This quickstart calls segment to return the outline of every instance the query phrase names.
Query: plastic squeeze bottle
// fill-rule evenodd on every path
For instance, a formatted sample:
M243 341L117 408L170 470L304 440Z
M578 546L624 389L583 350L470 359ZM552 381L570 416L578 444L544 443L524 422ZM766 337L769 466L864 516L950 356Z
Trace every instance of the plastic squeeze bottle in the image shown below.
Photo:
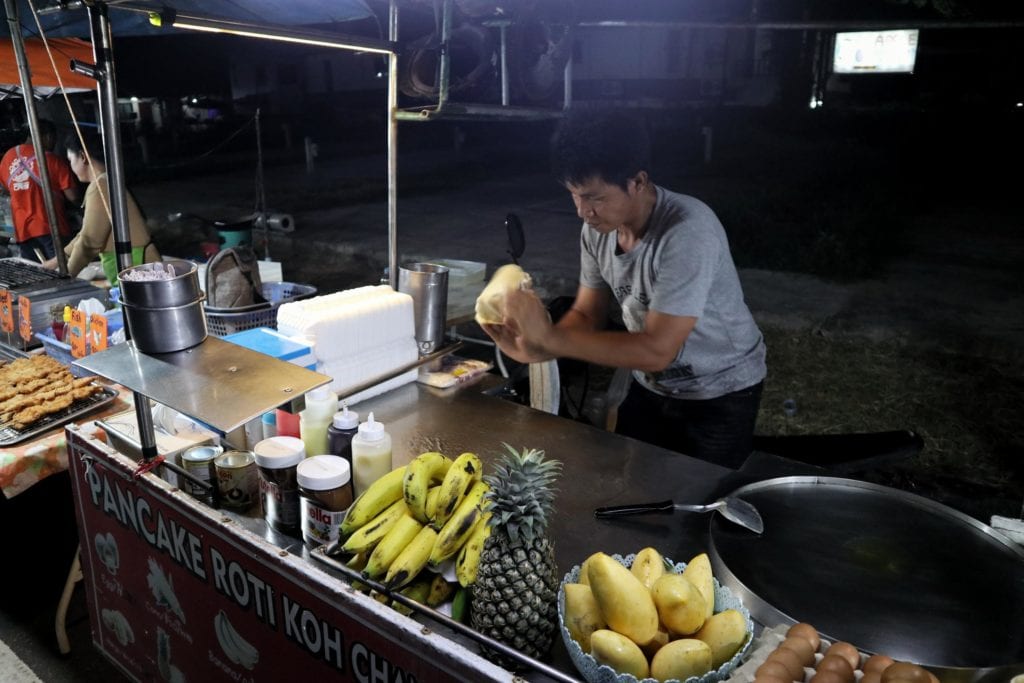
M69 334L71 319L71 306L65 305L63 313L63 325L60 340L68 344L70 343L70 334Z
M352 455L351 442L358 430L359 422L359 416L357 412L349 410L346 404L341 411L337 412L334 416L332 422L327 431L328 445L328 453L342 457L352 466Z
M358 430L351 443L352 454L354 493L357 497L378 479L392 470L392 450L391 437L385 430L383 424L374 420L374 416L371 411L366 422L360 424Z
M324 385L310 391L305 396L306 409L299 413L299 427L300 437L304 443L307 456L328 454L327 430L337 409L338 401L337 395Z

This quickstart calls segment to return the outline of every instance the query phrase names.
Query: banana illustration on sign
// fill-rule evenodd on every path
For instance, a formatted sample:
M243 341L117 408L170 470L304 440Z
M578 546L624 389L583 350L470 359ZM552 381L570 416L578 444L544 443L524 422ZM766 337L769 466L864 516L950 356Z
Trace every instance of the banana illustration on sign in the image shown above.
M252 670L259 661L259 651L254 647L239 634L223 610L220 610L214 619L215 634L224 653L230 660L248 670Z

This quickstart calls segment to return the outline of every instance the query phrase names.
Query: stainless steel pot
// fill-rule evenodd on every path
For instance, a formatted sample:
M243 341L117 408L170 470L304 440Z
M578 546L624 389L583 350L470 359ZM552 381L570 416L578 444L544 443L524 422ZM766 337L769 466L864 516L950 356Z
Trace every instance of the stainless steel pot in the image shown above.
M119 277L122 303L140 307L155 308L172 307L190 304L200 300L202 293L199 282L197 265L189 261L175 260L158 263L149 263L127 268L119 273ZM175 275L169 279L155 280L131 280L133 273L148 272L172 269Z
M201 295L196 300L179 306L149 307L134 305L122 300L125 322L136 348L145 353L168 353L188 349L204 341L208 335L205 313L202 305L205 295Z

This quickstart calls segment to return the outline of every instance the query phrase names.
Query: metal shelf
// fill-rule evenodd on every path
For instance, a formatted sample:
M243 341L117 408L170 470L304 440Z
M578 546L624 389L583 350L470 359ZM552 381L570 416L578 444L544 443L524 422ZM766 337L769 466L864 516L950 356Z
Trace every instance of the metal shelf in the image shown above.
M74 365L127 387L137 393L201 421L226 434L260 416L267 411L291 402L312 389L332 382L330 377L214 337L209 337L202 343L185 351L163 354L146 354L137 350L133 342L118 345L75 361Z

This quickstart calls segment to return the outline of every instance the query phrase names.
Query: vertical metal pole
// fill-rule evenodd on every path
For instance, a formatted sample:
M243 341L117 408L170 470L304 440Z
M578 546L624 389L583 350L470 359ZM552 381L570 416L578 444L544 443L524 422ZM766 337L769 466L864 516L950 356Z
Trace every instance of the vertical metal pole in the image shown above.
M450 80L450 50L452 15L452 0L443 0L441 30L438 90L438 112L442 109L447 100Z
M264 245L265 260L270 261L269 246L269 229L266 210L264 176L264 170L261 125L261 111L258 106L255 115L255 130L257 149L257 199L258 205L256 219L260 228L262 229Z
M390 286L397 291L398 285L397 218L397 176L398 156L397 147L398 65L398 54L393 51L388 56L388 82L387 105L388 126L387 131L387 173L388 195L388 277ZM396 0L389 0L388 39L395 45L398 39L398 24L399 12Z
M100 127L103 139L112 217L112 228L119 271L132 266L130 231L128 222L123 160L121 150L112 39L106 4L97 3L88 7L94 56L100 75L97 92L99 103ZM148 398L139 392L133 392L143 460L149 461L157 456L154 426Z
M567 110L571 109L572 99L573 59L571 53L564 68L563 83L563 110Z
M38 126L38 121L30 72L26 56L17 0L4 0L12 42L19 74L36 165L36 171L39 176L50 233L53 242L57 264L61 275L67 275L67 264L60 236L59 226L46 156Z
M132 266L130 232L127 215L127 204L116 89L112 39L106 5L102 3L88 6L94 55L100 74L98 93L100 121L100 128L104 144L107 183L109 188L115 250L119 271Z
M501 89L501 102L502 106L509 106L509 95L507 41L507 23L503 22L499 25L500 39L500 67Z

